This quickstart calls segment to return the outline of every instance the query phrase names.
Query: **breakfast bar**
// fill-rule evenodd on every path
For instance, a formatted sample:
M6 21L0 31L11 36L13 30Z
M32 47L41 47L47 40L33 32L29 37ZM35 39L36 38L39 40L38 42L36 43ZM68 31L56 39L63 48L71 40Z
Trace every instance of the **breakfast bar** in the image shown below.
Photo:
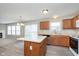
M17 40L23 40L24 42L24 56L45 56L46 54L47 46L46 48L47 42L47 37L45 36L33 36L35 37L31 36L27 36L24 38L17 38Z

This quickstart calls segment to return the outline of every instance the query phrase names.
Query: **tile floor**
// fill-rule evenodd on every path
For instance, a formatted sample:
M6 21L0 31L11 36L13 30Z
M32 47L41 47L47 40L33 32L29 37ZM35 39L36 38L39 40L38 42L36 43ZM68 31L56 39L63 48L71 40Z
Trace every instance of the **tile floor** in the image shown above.
M23 54L23 41L15 41L10 44L8 44L4 46L0 47L0 56L23 56L24 52ZM47 48L47 52L46 56L73 56L69 49L64 47L54 46L48 45Z
M73 56L73 55L69 49L69 48L57 46L47 46L47 52L46 56Z

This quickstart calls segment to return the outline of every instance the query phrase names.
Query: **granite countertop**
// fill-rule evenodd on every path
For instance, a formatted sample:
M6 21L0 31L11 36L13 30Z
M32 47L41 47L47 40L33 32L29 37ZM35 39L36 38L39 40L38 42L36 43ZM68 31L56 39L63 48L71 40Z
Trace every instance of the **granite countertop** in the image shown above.
M46 37L47 36L25 36L27 37L21 37L16 39L18 40L29 41L39 43L43 41Z

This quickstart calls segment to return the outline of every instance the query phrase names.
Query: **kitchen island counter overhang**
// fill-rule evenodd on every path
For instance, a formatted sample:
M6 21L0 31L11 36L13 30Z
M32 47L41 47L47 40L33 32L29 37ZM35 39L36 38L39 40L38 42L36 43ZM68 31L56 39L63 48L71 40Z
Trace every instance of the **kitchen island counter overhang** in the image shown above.
M38 36L34 37L32 36L28 36L26 37L22 38L24 37L17 38L17 40L21 40L24 41L24 56L45 56L46 54L47 46L46 48L47 42L47 37L45 36Z

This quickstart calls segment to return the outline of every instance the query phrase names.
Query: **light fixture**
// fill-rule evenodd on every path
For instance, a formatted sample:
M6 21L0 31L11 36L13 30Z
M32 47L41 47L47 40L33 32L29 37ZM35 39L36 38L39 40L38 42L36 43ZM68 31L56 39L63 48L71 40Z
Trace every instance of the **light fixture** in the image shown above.
M17 23L18 26L20 26L20 23Z
M21 22L21 26L24 26L23 22L22 24Z
M19 15L20 21L16 23L18 24L16 25L20 26L24 26L23 20L21 15L20 17Z
M56 16L53 16L54 19L56 19L60 16L54 15Z
M40 12L44 15L47 15L48 13L48 9L44 9Z

